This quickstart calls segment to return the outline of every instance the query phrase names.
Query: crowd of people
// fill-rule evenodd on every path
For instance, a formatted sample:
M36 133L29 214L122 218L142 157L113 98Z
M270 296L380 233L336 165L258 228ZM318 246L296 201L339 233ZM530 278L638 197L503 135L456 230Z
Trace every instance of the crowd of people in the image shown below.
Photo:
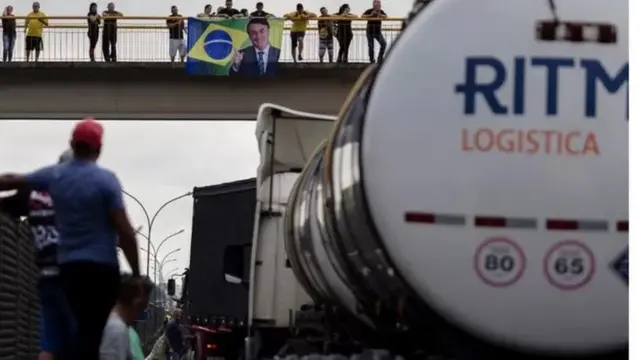
M25 175L13 174L0 175L0 191L17 190L14 195L0 199L0 211L16 218L26 217L31 231L36 250L35 257L39 271L38 290L41 306L41 350L38 360L144 360L138 335L132 326L146 308L153 285L148 277L140 275L136 234L125 208L121 186L116 174L96 164L102 149L103 127L93 119L86 119L75 125L70 141L70 148L61 155L57 164L46 166ZM131 274L121 274L118 261L117 247L121 248L132 270ZM171 356L175 350L167 345L165 354Z
M373 63L382 59L388 45L382 31L382 20L387 17L380 0L374 0L371 8L359 15L352 13L349 4L342 4L336 13L332 13L325 7L319 8L319 14L306 10L302 4L297 4L295 11L285 14L283 18L291 21L290 33L291 45L291 54L295 62L303 60L303 52L305 41L305 35L309 27L309 20L317 20L317 30L319 38L318 53L320 61L324 62L326 55L329 62L334 62L334 38L338 45L337 63L348 63L350 45L353 38L352 20L357 19L367 19L366 36L368 47L369 62ZM115 3L109 3L106 9L100 13L96 3L91 3L87 15L87 35L89 42L89 61L96 61L95 51L100 35L100 28L102 28L102 49L104 62L117 62L117 53L116 49L118 29L117 18L124 15L116 10ZM34 52L33 60L37 62L44 47L42 39L44 30L49 24L46 14L41 10L39 2L34 2L25 22L25 60L30 61ZM169 58L173 63L178 55L181 62L186 58L186 42L187 28L183 17L174 4L171 8L166 24L169 31ZM254 11L250 12L246 9L236 9L232 0L226 0L224 5L214 10L212 5L206 5L202 13L197 14L198 18L222 19L256 17L276 18L276 16L266 11L262 2L257 3ZM3 43L3 62L13 61L17 32L16 20L12 6L7 6L2 13ZM375 55L375 42L379 43L379 53Z

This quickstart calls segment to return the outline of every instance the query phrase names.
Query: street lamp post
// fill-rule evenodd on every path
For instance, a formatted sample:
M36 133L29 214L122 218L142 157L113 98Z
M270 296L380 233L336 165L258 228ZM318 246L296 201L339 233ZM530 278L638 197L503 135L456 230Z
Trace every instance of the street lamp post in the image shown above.
M142 209L146 219L148 229L146 238L148 244L148 248L152 248L151 241L152 232L152 228L158 215L165 207L174 202L188 196L192 195L191 191L171 199L166 202L157 209L153 216L149 216L149 213L141 201L131 194L124 190L122 190L123 194L124 194L136 202ZM146 268L146 272L148 276L149 273L150 263L150 259L151 258L147 257Z
M149 256L153 256L155 262L159 261L157 259L158 253L164 243L168 240L184 232L184 228L180 230L175 232L171 234L163 239L158 247L154 247L153 243L149 242L148 243L152 252L152 253L148 251L150 249L147 249L147 260L149 260ZM147 235L141 233L141 229L140 229L136 232L144 238L148 240L148 239ZM154 271L154 283L156 277ZM148 271L146 275L149 275Z

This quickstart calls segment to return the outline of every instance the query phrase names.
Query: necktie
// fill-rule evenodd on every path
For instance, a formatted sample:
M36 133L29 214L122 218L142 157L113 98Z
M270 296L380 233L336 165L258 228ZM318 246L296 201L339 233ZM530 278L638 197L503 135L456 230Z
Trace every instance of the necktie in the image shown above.
M263 57L265 52L261 51L259 52L258 53L258 64L260 75L264 75L265 71L265 66Z

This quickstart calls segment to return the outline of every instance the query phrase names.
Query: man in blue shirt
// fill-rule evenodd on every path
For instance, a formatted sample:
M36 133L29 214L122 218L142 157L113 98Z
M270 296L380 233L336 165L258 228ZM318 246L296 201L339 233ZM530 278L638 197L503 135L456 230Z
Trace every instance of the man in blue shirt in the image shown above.
M45 167L27 175L0 175L0 191L10 190L27 186L36 190L48 191L56 208L56 221L59 233L58 260L60 267L60 275L64 291L76 320L77 330L73 359L99 360L99 349L104 327L117 298L120 280L116 245L120 246L131 267L134 276L139 276L138 248L134 230L124 207L121 185L114 173L95 164L102 149L103 127L92 119L86 119L75 125L70 143L73 154L73 160L61 164Z
M165 336L167 340L168 345L166 348L166 355L168 360L178 360L182 357L184 349L184 338L180 324L182 313L180 309L176 309L173 314L173 318L168 322L165 331Z

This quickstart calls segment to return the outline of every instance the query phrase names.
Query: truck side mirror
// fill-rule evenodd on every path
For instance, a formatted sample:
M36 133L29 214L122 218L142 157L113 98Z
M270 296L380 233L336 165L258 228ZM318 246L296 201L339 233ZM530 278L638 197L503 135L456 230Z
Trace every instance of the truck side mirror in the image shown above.
M174 296L175 294L175 288L176 284L175 283L175 279L169 279L167 283L167 294L170 296Z
M224 251L223 262L223 272L225 281L232 284L243 285L248 285L248 271L245 271L248 267L251 255L251 244L244 244L242 245L231 245L226 247Z

